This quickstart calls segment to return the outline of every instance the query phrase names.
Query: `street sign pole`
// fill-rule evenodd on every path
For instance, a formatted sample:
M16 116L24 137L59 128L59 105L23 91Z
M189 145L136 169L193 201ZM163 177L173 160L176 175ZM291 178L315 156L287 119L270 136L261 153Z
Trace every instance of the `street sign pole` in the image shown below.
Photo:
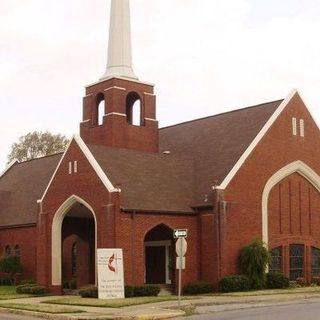
M182 279L182 267L183 247L183 243L184 242L180 241L179 256L179 279L178 296L178 306L180 309L181 303L181 289L182 283L181 285Z

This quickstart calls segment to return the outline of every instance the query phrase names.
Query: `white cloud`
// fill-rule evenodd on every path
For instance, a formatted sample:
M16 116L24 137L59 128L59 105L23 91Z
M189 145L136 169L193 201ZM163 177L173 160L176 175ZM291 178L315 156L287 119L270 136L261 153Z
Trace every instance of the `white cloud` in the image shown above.
M299 87L317 119L320 120L320 112L317 108L320 102L318 90L320 84L319 65L320 44L317 40L316 30L320 30L320 1L312 0L301 1L281 0L281 7L278 1L234 0L131 0L134 63L136 74L143 80L155 83L158 97L158 118L162 126L253 104L285 97L292 88ZM21 135L29 131L39 129L68 134L77 133L81 115L83 86L97 79L104 73L106 58L109 0L70 0L66 1L20 0L0 0L0 105L2 124L0 128L0 169L3 165L10 145Z

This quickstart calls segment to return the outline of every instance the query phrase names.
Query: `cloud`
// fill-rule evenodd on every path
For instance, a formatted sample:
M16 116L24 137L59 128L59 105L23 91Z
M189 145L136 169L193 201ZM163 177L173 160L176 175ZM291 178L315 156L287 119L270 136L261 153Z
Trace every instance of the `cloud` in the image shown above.
M299 1L294 0L270 1L242 0L131 0L134 68L139 79L156 83L158 118L163 126L253 104L285 97L295 87L300 88L316 118L320 120L318 88L320 84L319 65L320 44L317 40L315 30L320 30L320 4L317 0ZM10 145L21 135L29 131L41 129L70 135L78 132L78 125L81 119L83 86L96 80L104 73L106 62L109 0L70 0L66 1L20 0L0 0L0 103L2 124L0 130L0 168L4 162Z

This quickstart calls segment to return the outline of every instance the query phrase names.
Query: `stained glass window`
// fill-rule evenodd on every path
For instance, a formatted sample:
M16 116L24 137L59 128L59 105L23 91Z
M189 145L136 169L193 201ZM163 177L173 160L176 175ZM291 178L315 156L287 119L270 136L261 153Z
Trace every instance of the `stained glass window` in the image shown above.
M311 256L312 275L314 277L319 277L320 275L320 249L312 247Z
M21 253L19 245L16 245L14 249L15 257L16 255L19 259L20 260Z
M77 242L75 242L72 246L72 276L76 276L77 270Z
M5 248L5 256L10 256L11 254L11 249L9 245L8 244Z
M269 272L281 272L282 270L282 249L281 247L277 247L273 249L272 249L270 253L271 255L271 260L269 266Z
M300 245L294 244L290 246L290 280L294 280L298 278L302 278L304 275L304 245Z

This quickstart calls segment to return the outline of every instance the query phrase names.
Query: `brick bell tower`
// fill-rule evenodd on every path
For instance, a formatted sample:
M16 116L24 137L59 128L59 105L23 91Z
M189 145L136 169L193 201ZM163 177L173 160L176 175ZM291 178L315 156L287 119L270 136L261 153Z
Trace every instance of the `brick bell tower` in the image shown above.
M129 0L111 0L111 11L110 24L107 68L105 73L99 81L86 87L86 95L83 100L83 120L80 125L80 135L86 144L101 145L119 148L124 148L149 152L158 152L158 122L156 119L156 98L154 94L154 85L140 81L134 73L132 66L131 44L130 15Z

